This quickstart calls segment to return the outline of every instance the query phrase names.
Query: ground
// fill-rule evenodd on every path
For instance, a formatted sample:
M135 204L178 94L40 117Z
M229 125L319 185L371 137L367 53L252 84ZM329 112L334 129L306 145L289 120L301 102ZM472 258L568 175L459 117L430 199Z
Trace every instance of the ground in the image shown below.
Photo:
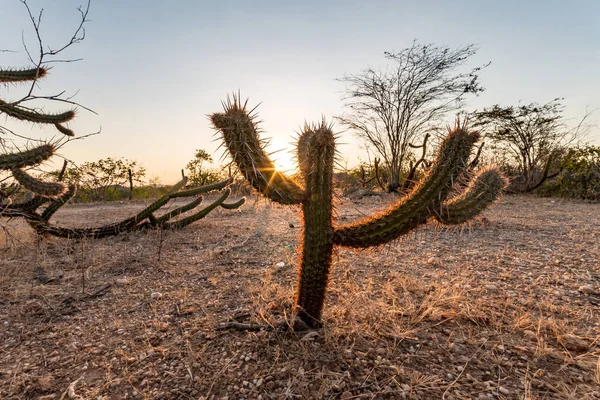
M369 251L337 250L330 280L323 329L311 332L291 332L216 330L220 324L233 321L272 325L291 317L296 276L297 246L302 227L299 209L249 201L240 211L216 210L206 218L177 232L138 232L100 240L79 241L36 236L19 220L1 221L13 233L0 243L0 393L2 399L442 399L600 399L600 204L510 195L466 227L447 229L430 224L399 242ZM54 221L71 227L118 220L144 207L140 202L93 205L68 205L58 212ZM386 195L341 200L337 210L338 223L344 223L385 208L394 197ZM53 281L43 284L35 278L39 266Z

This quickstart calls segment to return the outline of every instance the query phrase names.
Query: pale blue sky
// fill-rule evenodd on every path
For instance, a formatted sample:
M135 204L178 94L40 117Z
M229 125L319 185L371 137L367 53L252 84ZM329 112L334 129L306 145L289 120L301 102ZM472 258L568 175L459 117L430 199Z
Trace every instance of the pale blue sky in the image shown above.
M480 49L467 66L493 62L480 76L486 92L469 102L469 110L496 104L546 102L556 97L565 97L566 115L571 118L581 117L587 109L600 109L600 1L373 1L156 1L94 0L91 7L86 40L70 49L64 56L85 59L74 64L58 64L40 84L41 93L81 90L76 100L98 112L98 117L83 111L71 125L81 135L102 128L102 135L71 143L60 152L77 162L108 157L126 157L144 163L150 175L159 175L167 183L174 181L197 147L213 153L217 147L206 115L220 109L220 101L237 89L253 103L263 102L259 109L267 136L273 137L273 150L291 148L292 135L306 121L318 121L323 114L328 120L342 111L341 84L334 79L346 73L356 73L367 67L385 67L384 51L402 50L414 40L455 47L476 43ZM35 38L23 6L18 0L1 0L0 49L16 50L20 53L0 53L0 66L28 65L21 43L22 29L29 44ZM28 0L32 9L46 8L41 31L47 43L55 46L67 40L79 18L76 9L82 0ZM353 135L343 133L340 150L353 164L359 152ZM589 140L600 144L600 131L596 127ZM55 131L42 132L36 126L35 134L45 138ZM19 87L10 87L8 97L17 96ZM29 127L11 125L29 134Z

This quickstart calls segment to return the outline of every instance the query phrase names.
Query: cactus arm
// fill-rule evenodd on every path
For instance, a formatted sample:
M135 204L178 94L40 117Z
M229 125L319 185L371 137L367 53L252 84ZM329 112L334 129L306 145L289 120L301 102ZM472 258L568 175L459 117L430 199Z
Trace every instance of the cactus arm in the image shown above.
M479 173L466 190L458 196L444 203L434 216L436 220L444 224L461 224L477 216L499 197L508 184L507 180L498 169L488 169Z
M169 195L171 198L188 197L196 196L200 194L206 193L212 191L224 189L226 187L232 182L232 178L225 179L226 180L212 184L203 186L200 187L174 193L170 193Z
M40 67L41 68L24 69L4 70L0 69L0 83L11 83L29 81L35 80L41 78L45 76L47 72L46 68Z
M177 229L182 228L198 220L203 218L207 215L214 209L222 204L227 199L231 192L231 189L225 189L220 197L215 201L206 207L202 209L198 212L190 216L177 221L164 223L161 227L165 229Z
M265 151L264 142L260 139L257 127L253 118L246 109L246 105L240 105L238 97L234 97L233 102L229 102L224 105L224 112L211 114L211 120L215 128L221 132L225 144L232 158L236 163L247 180L260 192L274 201L283 204L300 204L305 194L296 182L276 169L274 164Z
M190 210L195 208L202 203L204 197L200 196L189 203L183 206L177 208L157 218L155 224L157 225L161 225L167 221L184 213Z
M220 204L221 207L228 210L238 209L240 207L246 202L246 198L244 197L243 197L236 202L230 203L224 203Z
M406 196L388 210L377 216L335 229L333 240L335 244L351 247L360 248L380 245L396 239L402 235L408 233L419 225L424 223L434 214L434 210L439 207L449 194L455 179L461 175L466 168L469 155L474 144L478 137L477 132L468 132L460 126L451 131L440 147L436 161L424 179Z
M66 186L60 183L52 182L46 182L31 176L21 169L19 168L13 168L12 171L13 176L22 186L38 195L45 197L56 197L60 196L66 192L67 188Z
M72 137L76 135L75 134L71 129L67 128L59 123L56 123L54 124L58 131L62 133L66 136Z
M53 114L47 114L34 111L25 108L17 105L13 105L0 100L0 111L14 118L21 120L37 123L58 124L70 121L75 117L75 110L69 110L61 113Z
M118 235L119 233L131 230L138 224L169 201L169 196L165 195L154 202L134 216L119 222L99 227L91 228L66 228L50 224L46 221L34 218L26 218L27 222L39 233L44 234L50 234L54 236L69 238L80 238L84 237L91 238L100 238Z
M188 181L188 177L184 176L183 176L181 180L171 187L167 193L167 194L171 195L178 192L186 185Z
M51 203L48 205L41 215L41 220L48 221L57 210L69 201L75 196L77 187L76 185L70 185L67 191L61 196L57 198Z
M34 148L20 152L0 154L0 170L10 170L14 168L22 168L39 164L49 159L54 154L55 150L54 146L51 144L45 144Z
M331 239L333 234L332 217L333 177L333 167L335 151L335 143L334 136L330 128L323 122L320 126L306 127L300 137L298 143L298 158L300 169L304 178L307 195L302 205L304 222L304 241L302 247L302 256L299 271L299 281L296 296L296 316L312 329L321 326L321 318L332 259L333 243Z

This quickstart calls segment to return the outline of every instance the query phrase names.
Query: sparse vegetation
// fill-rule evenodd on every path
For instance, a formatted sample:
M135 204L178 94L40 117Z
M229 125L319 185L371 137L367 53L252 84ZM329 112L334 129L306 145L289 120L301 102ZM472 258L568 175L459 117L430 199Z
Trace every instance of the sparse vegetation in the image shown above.
M385 52L385 58L393 64L384 70L367 69L357 74L346 75L338 80L346 85L344 101L347 111L336 119L344 126L350 129L380 156L389 173L387 185L388 191L401 191L409 171L408 164L412 155L410 147L425 137L431 131L439 127L440 122L451 113L460 110L466 97L470 94L476 95L484 90L479 81L478 74L482 67L476 67L467 72L458 72L468 59L477 53L477 49L474 45L453 49L432 44L421 44L414 40L412 46L398 52Z
M235 97L210 118L232 159L229 164L212 166L212 154L197 148L191 161L180 160L181 180L172 186L161 185L157 175L148 180L143 165L125 158L105 158L76 165L65 153L69 141L85 137L72 119L85 108L64 91L41 93L50 74L76 60L57 55L84 39L90 3L79 9L81 19L70 40L59 47L44 44L40 27L44 9L32 13L27 0L21 0L35 35L20 35L30 66L0 69L0 147L0 398L10 400L136 399L177 400L359 399L460 400L465 399L600 400L600 148L577 140L588 130L587 115L572 129L563 118L560 98L543 105L491 106L443 133L440 129L449 112L458 111L466 95L480 93L479 67L464 73L454 73L477 50L472 46L455 49L417 43L403 51L384 54L394 67L345 76L347 113L338 120L372 144L378 157L349 168L339 166L333 124L306 124L297 137L298 171L284 173L276 169L254 114ZM204 112L187 95L178 97L175 110L168 103L179 87L181 70L191 64L176 58L168 41L170 66L144 81L155 60L144 53L142 70L129 58L113 58L119 73L106 80L98 72L85 75L110 86L110 101L126 98L129 82L144 82L153 103L144 138L168 133L168 144L182 147L172 128L197 129L182 117ZM233 57L247 75L248 58L210 36L211 49L227 49L218 56ZM194 97L209 75L202 64L185 83ZM55 139L46 141L19 129L24 123L47 127ZM137 123L137 99L118 111ZM46 162L64 158L62 169L48 173ZM312 51L296 52L294 65L313 55ZM484 148L478 132L469 128L474 121L487 137ZM302 96L294 91L282 107L286 107ZM279 68L291 77L294 66L283 63ZM154 27L166 39L169 32L154 23ZM161 161L173 156L160 147ZM256 189L254 202L244 201ZM247 23L252 14L239 13ZM227 28L227 17L216 24ZM1 57L13 50L0 48ZM150 55L162 57L159 47Z

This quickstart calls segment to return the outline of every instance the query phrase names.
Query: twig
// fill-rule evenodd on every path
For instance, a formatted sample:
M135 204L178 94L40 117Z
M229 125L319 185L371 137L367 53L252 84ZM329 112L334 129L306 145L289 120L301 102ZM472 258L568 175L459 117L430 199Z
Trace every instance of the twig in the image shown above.
M83 374L81 377L69 384L69 385L66 391L64 392L60 398L60 400L64 400L66 395L69 399L74 400L83 400L83 397L76 394L75 392L75 388L78 382L84 378Z

